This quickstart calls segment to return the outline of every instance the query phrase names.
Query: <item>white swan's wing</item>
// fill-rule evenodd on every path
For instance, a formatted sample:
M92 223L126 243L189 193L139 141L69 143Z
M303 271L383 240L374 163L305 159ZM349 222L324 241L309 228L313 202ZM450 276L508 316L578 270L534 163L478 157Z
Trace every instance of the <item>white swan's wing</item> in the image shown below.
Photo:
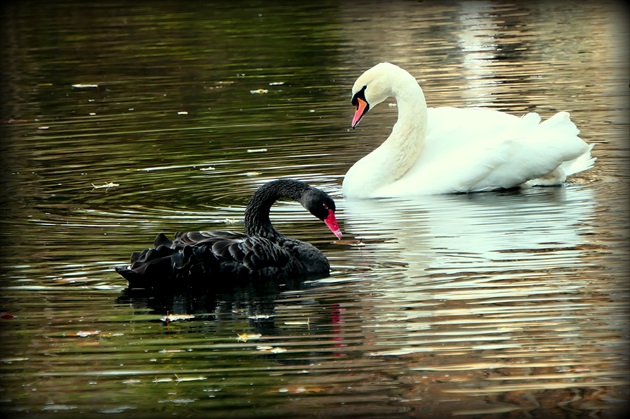
M579 158L590 149L578 136L579 131L571 121L567 112L560 112L541 124L539 115L531 112L522 118L488 109L430 108L428 116L429 123L426 143L419 159L404 177L376 192L381 196L401 196L413 193L425 194L481 191L518 186L530 180L553 174L549 182L558 183L564 181L567 173L552 173L565 162ZM590 154L582 166L591 161Z

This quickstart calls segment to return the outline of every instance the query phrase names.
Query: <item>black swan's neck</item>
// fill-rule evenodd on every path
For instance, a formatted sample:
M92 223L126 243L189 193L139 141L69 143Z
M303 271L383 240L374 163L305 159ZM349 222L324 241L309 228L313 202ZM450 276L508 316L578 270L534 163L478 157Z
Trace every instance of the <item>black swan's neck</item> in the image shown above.
M248 202L244 217L244 222L246 233L251 236L260 236L272 239L283 236L273 227L269 217L271 206L279 199L285 198L291 200L300 201L302 196L310 187L306 184L302 182L288 179L280 179L266 184L260 187L254 194Z

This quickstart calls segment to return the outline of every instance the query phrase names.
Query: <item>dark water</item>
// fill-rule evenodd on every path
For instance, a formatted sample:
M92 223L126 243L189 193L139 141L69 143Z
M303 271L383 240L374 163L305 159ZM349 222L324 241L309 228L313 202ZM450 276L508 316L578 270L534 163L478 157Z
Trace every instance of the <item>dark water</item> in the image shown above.
M9 417L481 417L485 418L616 417L628 401L628 14L617 3L530 2L516 5L490 2L297 2L125 3L23 2L2 6L2 312L1 410ZM396 109L382 104L352 132L350 90L355 78L378 61L398 63L420 79L430 106L486 106L518 114L533 110L545 117L567 109L589 143L595 143L596 167L558 188L399 200L343 201L340 191L345 170L385 138L396 117ZM277 203L272 220L284 233L317 245L332 261L332 277L320 281L246 286L205 295L131 296L113 267L152 242L156 233L201 229L242 229L243 208L252 192L265 181L288 176L303 179L335 196L345 241L337 242L327 229L295 203ZM161 320L167 312L190 316L165 325Z

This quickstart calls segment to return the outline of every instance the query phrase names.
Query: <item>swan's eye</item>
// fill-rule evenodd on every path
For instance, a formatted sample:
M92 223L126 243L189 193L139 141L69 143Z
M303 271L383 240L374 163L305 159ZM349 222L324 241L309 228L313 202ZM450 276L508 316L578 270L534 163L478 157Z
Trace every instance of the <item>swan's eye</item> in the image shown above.
M367 87L367 85L364 85L362 89L355 94L352 99L351 104L355 106L356 107L358 107L358 99L361 99L366 102L368 101L365 98L365 91Z

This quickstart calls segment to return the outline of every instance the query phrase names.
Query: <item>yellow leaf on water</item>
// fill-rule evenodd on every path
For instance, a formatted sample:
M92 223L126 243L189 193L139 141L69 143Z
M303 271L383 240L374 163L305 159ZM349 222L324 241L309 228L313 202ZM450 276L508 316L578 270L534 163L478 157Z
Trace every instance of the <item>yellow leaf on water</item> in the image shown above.
M250 334L245 333L241 334L238 334L238 341L247 342L247 340L253 340L260 339L262 335L260 334Z

